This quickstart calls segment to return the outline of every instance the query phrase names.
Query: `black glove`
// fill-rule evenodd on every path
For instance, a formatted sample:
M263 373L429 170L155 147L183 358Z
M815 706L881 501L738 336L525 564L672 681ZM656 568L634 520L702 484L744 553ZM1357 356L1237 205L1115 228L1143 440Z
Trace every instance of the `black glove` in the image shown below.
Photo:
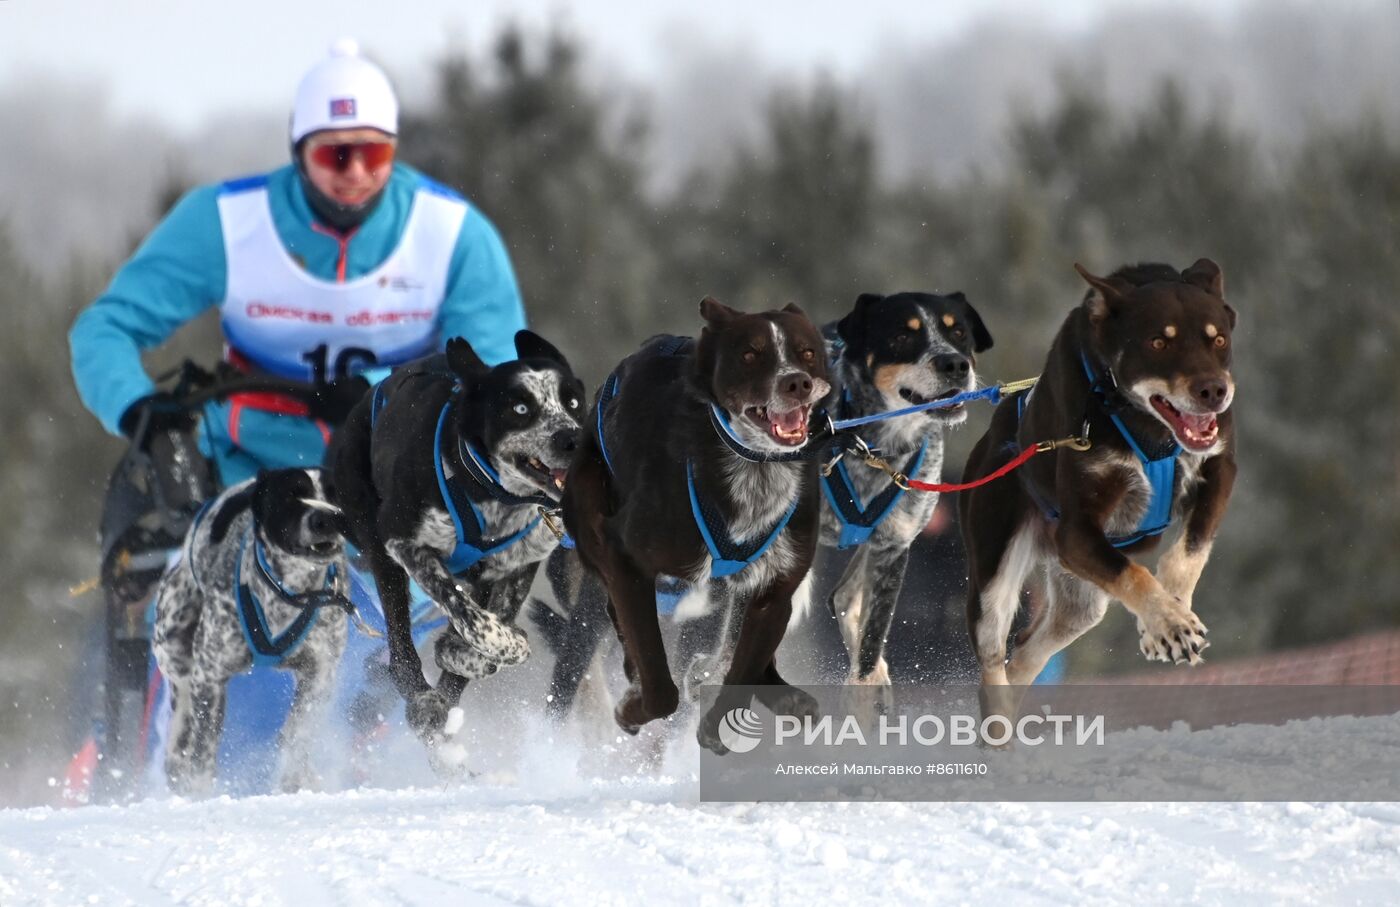
M353 376L319 384L316 389L314 397L309 403L310 414L315 418L334 425L340 425L346 420L354 406L363 398L370 388L369 382L363 376Z
M158 391L133 402L120 417L118 428L129 440L143 421L143 414L148 414L146 420L146 432L148 437L153 434L170 430L185 431L193 427L196 415L168 392Z

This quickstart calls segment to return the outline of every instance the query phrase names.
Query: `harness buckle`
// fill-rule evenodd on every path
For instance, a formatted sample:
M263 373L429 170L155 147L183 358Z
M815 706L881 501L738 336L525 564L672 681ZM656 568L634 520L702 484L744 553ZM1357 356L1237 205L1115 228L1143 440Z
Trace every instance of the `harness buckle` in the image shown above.
M887 474L893 483L905 491L911 490L908 477L899 470L892 466L889 462L874 453L860 441L860 443L864 451L862 458L866 464Z
M1041 452L1047 452L1062 448L1066 448L1080 452L1089 450L1092 445L1086 434L1077 437L1073 436L1061 439L1041 441L1036 444L1036 449Z
M854 436L852 451L863 460L868 462L876 458L875 453L864 440L859 436Z
M564 529L558 522L557 518L561 511L559 508L547 508L541 505L539 511L542 521L555 537L557 541L562 541L565 535Z
M843 448L837 454L821 467L820 473L824 477L829 477L832 473L836 466L844 457L847 451Z
M1041 452L1047 452L1061 448L1065 448L1080 452L1086 451L1091 448L1090 433L1090 422L1087 415L1082 424L1079 435L1055 440L1049 440L1038 442L1034 447Z

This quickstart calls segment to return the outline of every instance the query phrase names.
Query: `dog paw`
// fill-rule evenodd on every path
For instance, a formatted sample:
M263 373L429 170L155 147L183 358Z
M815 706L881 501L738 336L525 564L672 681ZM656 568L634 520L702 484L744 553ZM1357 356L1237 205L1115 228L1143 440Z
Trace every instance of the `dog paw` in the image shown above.
M445 696L435 690L430 689L416 694L408 702L406 708L406 716L408 724L421 741L431 746L440 741L451 708Z
M679 705L679 692L673 684L668 684L665 689L653 691L644 691L640 685L634 684L625 691L614 710L614 717L620 728L630 734L636 735L643 725L653 720L666 717L674 713Z
M848 678L847 685L842 688L840 705L844 713L855 716L862 727L877 727L880 716L892 714L894 707L894 695L892 686L886 684L874 684Z
M502 625L506 637L499 645L500 657L496 660L505 665L515 665L524 662L532 654L527 634L522 628L507 624Z
M702 717L696 728L696 740L700 746L718 755L749 752L762 743L764 722L749 708L750 702L747 696L734 695L725 691ZM756 693L762 703L777 714L805 718L816 717L818 704L811 696L798 688L790 687L773 689L772 694Z
M471 612L471 619L452 618L452 625L466 645L473 649L486 660L500 666L516 665L525 661L530 655L530 645L525 631L519 627L506 623L494 615L477 609Z
M435 645L435 661L442 670L469 680L475 680L495 673L499 669L499 665L468 644L455 631L448 631L440 635Z
M465 725L465 713L460 707L449 706L446 697L433 689L415 695L408 705L407 713L409 724L426 747L430 766L436 776L444 780L457 780L470 774L466 767L467 749L463 741L458 738Z
M820 715L819 705L814 697L798 687L789 685L760 688L757 694L761 702L776 715L784 715L802 719L815 719Z
M1140 641L1140 651L1147 659L1177 664L1198 665L1204 660L1201 654L1210 644L1205 638L1207 629L1197 616L1189 610L1184 610L1139 621Z
M718 755L724 755L731 752L720 737L719 729L727 711L717 705L705 713L697 725L696 734L697 741L700 746Z

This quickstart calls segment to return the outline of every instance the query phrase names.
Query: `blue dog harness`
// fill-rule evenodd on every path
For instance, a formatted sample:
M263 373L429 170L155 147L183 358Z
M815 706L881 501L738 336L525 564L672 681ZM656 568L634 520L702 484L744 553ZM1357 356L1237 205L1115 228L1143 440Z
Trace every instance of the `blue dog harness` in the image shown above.
M712 578L726 577L738 573L761 557L774 542L790 520L797 506L797 499L793 502L762 541L755 545L751 543L743 545L729 537L719 512L712 506L708 506L699 500L694 480L692 464L688 459L686 465L687 488L693 516L712 559L710 574Z
M518 531L504 538L493 539L486 536L485 522L479 510L458 482L449 481L446 472L447 451L443 449L443 433L453 401L449 399L442 409L437 422L434 439L434 464L439 491L456 533L456 544L452 552L443 559L444 568L456 576L461 576L485 558L501 552L525 538L542 521L542 515L538 515ZM488 462L463 439L458 440L457 460L464 469L463 475L506 503L540 503L536 499L513 496L503 488L498 475ZM464 510L472 516L470 522L462 520Z
M250 525L240 542L239 550L234 563L233 587L240 629L256 666L277 666L292 656L316 622L322 607L340 607L350 615L354 609L351 603L334 591L337 573L335 564L328 565L321 590L308 593L294 593L288 590L276 576L267 560L262 542L257 539L254 527ZM250 537L254 547L254 563L258 575L274 590L274 594L285 603L299 610L298 615L282 633L273 635L262 605L253 594L242 573L244 560ZM216 499L210 499L197 513L189 530L192 535ZM203 583L194 572L192 562L191 569L197 587L203 593Z
M1096 376L1087 356L1081 353L1081 362L1091 387L1091 393L1098 397L1114 425L1142 465L1150 490L1149 505L1131 535L1108 537L1110 544L1117 548L1127 547L1149 537L1160 535L1170 527L1175 484L1176 461L1183 448L1175 441L1166 453L1156 457L1150 457L1116 411L1116 407L1109 398L1117 392L1117 385L1110 369L1104 377ZM1060 514L1052 503L1024 484L1049 519L1058 521ZM1017 396L1017 416L1020 423L1033 389Z
M821 477L821 485L827 501L841 526L838 548L847 549L864 544L889 514L906 491L893 481L867 504L862 506L859 495L850 478L843 460L838 460L831 472ZM906 476L914 476L921 465L927 449L926 438L901 472Z
M446 470L451 452L444 447L444 430L452 406L462 386L455 383L451 396L440 412L435 428L433 445L434 469L441 498L454 527L456 543L452 551L442 559L444 568L455 576L462 576L482 560L505 550L527 537L544 518L544 511L553 509L554 503L544 496L520 496L506 490L488 459L477 451L463 438L458 439L454 467L460 467L449 480ZM462 486L467 481L489 496L507 505L536 505L542 512L519 530L503 538L489 538L483 515ZM382 410L387 404L386 381L375 386L371 402L371 428L372 432ZM573 541L565 534L559 541L564 548L573 548ZM470 514L470 520L463 520L463 512Z
M710 577L721 578L736 574L759 559L774 543L796 510L796 499L768 532L759 534L760 541L740 544L729 535L721 513L712 505L701 501L695 483L693 465L688 459L685 465L687 489L694 521L711 556ZM712 423L722 441L744 459L754 462L792 461L802 459L801 452L769 455L744 446L729 424L727 414L712 402L710 406ZM604 383L598 398L595 430L600 449L610 472L615 471L604 433L604 411L617 395L621 380L615 370ZM678 356L691 344L690 337L670 337L660 346L659 353L664 356Z
M235 563L234 580L235 596L242 632L252 654L254 663L260 665L277 665L289 658L300 646L319 616L320 608L316 602L318 596L312 592L309 603L301 604L300 600L308 598L289 592L272 572L260 541L254 540L254 559L259 575L272 586L276 595L283 600L301 609L299 614L281 634L272 636L263 608L242 578L242 562L248 539L253 533L251 529L240 545L239 555ZM322 591L337 599L333 592L337 570L332 563L327 568ZM339 604L329 600L321 604Z
M826 499L841 526L838 542L839 550L856 547L866 542L903 496L906 490L893 481L866 505L861 504L859 494L850 478L843 459L838 459L832 469L823 472L820 481ZM915 476L923 461L929 443L926 437L901 472L906 476ZM843 390L841 403L844 410L849 398L847 392Z

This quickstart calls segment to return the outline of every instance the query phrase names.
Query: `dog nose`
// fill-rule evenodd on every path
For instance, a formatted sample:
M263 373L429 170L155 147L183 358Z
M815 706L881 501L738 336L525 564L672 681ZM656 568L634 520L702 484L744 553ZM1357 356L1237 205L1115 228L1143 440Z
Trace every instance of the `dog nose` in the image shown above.
M778 380L778 391L780 395L797 399L805 399L809 397L813 389L813 382L811 377L803 372L792 372L782 376Z
M551 445L556 452L567 454L572 454L577 448L579 436L578 431L573 429L563 429L554 433L551 439Z
M935 357L933 362L934 370L944 377L955 380L965 379L969 373L971 365L967 357L957 354L943 354Z
M314 509L307 517L307 529L312 533L318 535L329 535L335 531L335 523L331 514Z
M1207 408L1213 410L1218 409L1225 401L1229 392L1227 382L1220 378L1215 377L1207 379L1200 379L1194 382L1191 387L1191 392L1194 399Z

